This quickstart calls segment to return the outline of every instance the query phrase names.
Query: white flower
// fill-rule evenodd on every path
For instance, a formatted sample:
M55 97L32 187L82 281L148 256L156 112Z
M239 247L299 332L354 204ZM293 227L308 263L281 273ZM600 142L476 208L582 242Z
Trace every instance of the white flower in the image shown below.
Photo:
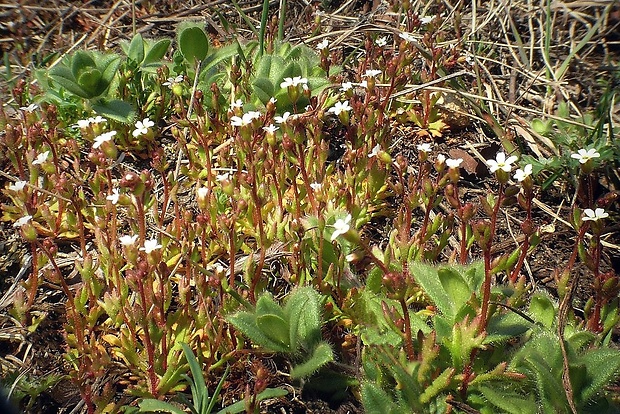
M139 250L143 251L147 254L149 254L155 250L159 249L163 247L162 245L158 243L157 239L149 239L144 242L144 246L139 248Z
M44 163L47 159L49 156L50 151L45 151L37 156L37 157L32 163L32 165L40 165Z
M383 36L376 39L375 43L378 47L382 47L386 46L388 42L387 37Z
M95 124L102 123L106 123L107 121L107 119L101 116L98 116L94 117L90 117L89 120L90 123Z
M14 228L21 227L29 222L32 218L32 216L31 215L27 215L25 216L24 216L15 221L15 222L13 225Z
M109 131L98 136L94 139L93 148L94 149L96 149L100 147L104 142L112 140L112 137L118 132L114 131Z
M249 111L248 113L244 113L242 117L236 116L231 117L231 125L234 126L240 127L244 126L249 125L253 122L253 120L258 118L262 115L258 112L254 111Z
M318 43L316 47L318 50L322 50L328 47L329 43L328 39L324 39L322 42Z
M85 119L81 120L78 120L76 124L77 127L81 129L86 128L91 124L90 119Z
M148 117L146 118L145 118L141 121L137 121L135 124L135 129L132 134L135 137L139 137L137 136L148 134L149 130L149 128L154 126L155 125L153 121L151 121Z
M38 109L40 107L36 104L32 103L27 106L24 106L20 107L20 110L22 110L26 112L31 113Z
M237 99L236 101L231 103L230 105L230 109L233 110L237 108L242 108L243 106L243 102L241 99Z
M434 16L420 16L419 19L422 25L426 25L430 23L434 18Z
M303 78L300 76L296 76L292 78L289 77L285 77L283 82L280 84L281 88L287 88L290 86L295 87L301 84L302 85L306 85L308 81L307 78Z
M166 79L168 80L161 85L163 86L167 86L170 88L174 87L177 84L179 84L183 82L184 80L184 75L180 74L175 77L170 77Z
M269 101L270 102L273 104L276 104L277 102L277 98L273 97L271 97Z
M353 83L351 82L343 82L341 86L340 91L346 91L353 88Z
M314 191L318 191L322 188L322 184L321 183L313 182L315 183L311 183L310 186Z
M446 162L446 156L443 154L438 154L437 156L437 160L439 164L442 164Z
M597 208L594 210L588 208L584 210L585 215L586 216L581 219L584 221L597 221L601 219L603 219L609 216L610 215L606 212L605 212L603 208Z
M374 146L371 151L368 155L369 159L370 158L377 156L381 148L379 144L378 144Z
M454 159L450 158L445 160L446 165L450 168L458 168L463 161L463 159L462 158Z
M106 200L111 201L113 205L116 205L120 197L119 190L115 188L114 187L113 192L111 195L106 196Z
M517 169L514 175L514 179L518 181L518 182L522 182L524 180L529 176L532 174L532 164L528 164L522 169Z
M349 101L347 100L343 102L336 102L334 106L329 109L328 112L331 113L335 114L337 116L344 111L349 111L352 109L349 105Z
M350 214L349 214L345 217L344 221L343 219L339 219L335 222L333 226L334 228L334 232L332 233L331 240L332 242L341 235L346 233L349 231L350 227L350 223L352 218Z
M579 160L580 163L584 164L593 158L597 158L600 157L600 153L597 152L596 149L592 148L587 150L583 149L579 149L577 153L574 153L570 156L573 158Z
M367 80L363 80L362 82L357 85L363 88L367 88L368 82L367 84Z
M200 199L204 199L208 196L209 192L210 191L208 187L201 187L197 189L197 197Z
M414 35L410 33L404 32L403 32L399 34L399 37L403 39L408 42L415 42L416 40Z
M130 246L134 245L138 238L138 235L131 235L133 236L127 235L125 235L119 238L120 243L124 246Z
M228 172L226 172L223 174L216 175L216 181L221 182L221 181L229 179L230 175L230 173Z
M418 151L424 152L426 153L431 151L432 145L431 143L421 143L423 144L418 144L416 148L418 149Z
M268 133L271 134L273 134L280 128L272 124L271 124L268 126L263 127L263 130Z
M9 186L8 189L17 192L23 190L24 187L26 186L27 182L22 180L19 180Z
M506 172L510 172L512 168L512 164L517 160L517 156L511 156L507 158L504 152L499 152L496 156L496 160L486 160L488 166L491 173L493 173L500 169Z
M368 69L370 70L366 70L365 74L362 75L362 77L375 77L381 74L383 72L380 70L376 70Z
M276 116L274 117L274 121L278 124L280 124L285 123L290 116L291 115L290 112L286 111L282 116Z

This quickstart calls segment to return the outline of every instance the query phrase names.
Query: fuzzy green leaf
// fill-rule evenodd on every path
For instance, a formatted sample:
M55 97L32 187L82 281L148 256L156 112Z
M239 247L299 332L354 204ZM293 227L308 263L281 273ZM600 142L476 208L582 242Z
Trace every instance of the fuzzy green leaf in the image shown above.
M584 382L585 387L580 390L574 390L578 393L580 401L584 404L597 395L603 392L603 388L619 378L620 368L620 351L613 349L596 349L590 351L583 356L579 361L587 368L587 378Z
M320 330L321 326L321 297L312 287L302 287L293 292L289 298L284 309L289 322L289 343L293 349L301 346L307 349L314 347L321 340L321 334Z
M291 344L289 341L289 325L285 319L278 315L270 314L256 316L256 325L263 333L267 337L271 340L276 342L288 350L291 350Z
M267 388L256 396L258 402L269 399L282 397L287 395L288 391L284 389L278 388ZM217 412L217 414L237 414L246 411L246 400L241 400Z
M139 64L143 62L145 55L145 51L144 40L140 33L137 33L132 39L129 47L128 54L128 58Z
M437 270L438 278L447 296L452 299L450 302L450 312L444 311L447 317L448 316L454 317L460 309L470 298L472 293L469 286L458 272L451 268L441 268Z
M152 44L148 49L148 51L145 56L143 62L144 65L148 65L159 62L163 59L169 48L171 43L171 39L160 39Z
M160 413L181 414L185 414L185 411L169 403L162 401L154 399L143 399L139 404L139 408L140 408L138 412L143 413Z
M552 328L555 319L556 311L555 304L549 296L548 294L542 292L538 292L533 294L530 300L529 313L531 318L540 323L548 329Z
M204 30L197 26L188 26L180 30L178 41L180 50L186 60L192 64L204 60L207 55L209 47L208 39Z
M419 397L422 404L427 404L435 397L449 386L451 381L454 374L454 368L446 368L440 375L436 377L433 381L424 391Z
M535 401L526 398L526 396L515 393L513 390L509 390L505 388L493 388L485 386L480 386L478 388L486 399L487 405L490 403L499 409L499 412L510 414L528 414L538 412L538 406Z
M303 363L294 367L291 371L291 378L298 379L310 376L326 364L334 360L333 352L330 346L325 342L321 342L314 350L310 358Z
M69 92L82 98L89 98L90 94L80 87L77 82L70 69L64 66L57 66L50 70L49 75L51 79Z
M113 119L119 122L126 123L131 123L135 117L135 110L129 103L118 100L112 100L108 101L103 99L93 103L93 108L97 113L110 119Z

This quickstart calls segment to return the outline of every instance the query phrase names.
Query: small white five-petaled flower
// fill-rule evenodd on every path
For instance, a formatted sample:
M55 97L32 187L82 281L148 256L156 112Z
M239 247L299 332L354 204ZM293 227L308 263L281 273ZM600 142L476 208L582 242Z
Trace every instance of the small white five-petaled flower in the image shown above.
M292 78L288 77L285 77L283 82L280 83L281 88L286 88L290 86L295 87L299 85L307 85L308 79L300 76L296 76Z
M369 69L370 70L366 70L365 74L362 75L362 77L375 77L381 74L382 72L381 70L377 70Z
M231 125L233 126L242 127L240 126L250 125L254 120L259 118L261 115L259 112L255 111L250 111L246 113L241 117L237 116L235 116L231 117Z
M431 151L432 145L431 143L421 143L423 144L418 144L416 148L419 149L417 150L423 152L427 153Z
M600 157L600 153L598 153L596 149L592 148L587 150L585 149L579 149L577 153L572 153L571 157L578 160L581 164L585 164L587 162L591 159Z
M522 169L517 169L514 175L515 180L519 182L523 182L526 178L532 174L532 164L528 164Z
M143 251L147 254L149 254L156 250L161 248L163 247L162 245L158 243L157 239L149 239L144 242L144 246L139 248L139 250Z
M24 106L20 107L20 109L26 112L31 113L38 109L40 107L36 104L32 103L27 106Z
M281 116L276 116L274 117L274 121L278 124L280 124L285 123L290 116L292 115L288 111L282 114L284 115Z
M125 235L121 237L120 236L119 240L123 246L131 246L135 244L138 238L138 235Z
M120 196L119 191L117 188L114 188L112 194L106 196L106 200L111 201L112 204L115 205L117 204Z
M349 231L350 227L350 223L352 218L350 214L349 214L343 219L339 219L335 222L333 226L334 228L334 232L332 233L331 240L332 242L341 235L346 233Z
M387 37L383 36L376 39L375 43L378 47L382 47L386 46L388 42Z
M584 210L584 212L585 216L581 219L584 221L597 221L606 218L610 215L606 212L605 212L603 208L597 208L594 210L588 208Z
M335 114L337 116L341 114L339 113L350 111L353 107L349 106L349 102L350 101L346 100L343 102L336 102L334 106L330 108L329 108L328 112L331 113Z
M370 158L378 156L379 152L381 148L379 144L378 144L374 146L371 151L368 155L369 159Z
M118 132L114 131L109 131L98 136L94 139L93 148L93 149L97 149L98 148L105 142L112 140L113 136Z
M170 77L166 79L168 80L161 85L163 86L167 86L170 88L174 87L177 84L179 84L183 82L184 80L184 75L180 74L175 77Z
M15 222L13 225L13 227L18 228L16 227L21 227L29 222L32 218L32 216L31 215L27 215L25 216L24 216L15 221Z
M34 165L40 165L42 164L48 159L50 151L45 151L37 156L37 158L31 163Z
M315 183L311 183L310 186L314 191L318 191L322 188L322 184L321 183L313 182Z
M489 167L490 172L493 173L500 169L506 172L510 172L512 168L512 164L517 160L517 156L511 156L507 158L504 152L500 152L496 155L496 159L494 160L491 159L486 161Z
M463 161L463 159L462 158L454 159L450 158L445 160L446 165L450 168L458 168Z
M353 88L353 83L351 82L343 82L341 86L340 91L346 91Z
M22 180L19 180L9 186L8 189L14 191L21 191L26 186L27 182Z
M139 137L137 136L148 134L149 130L149 128L154 126L155 125L153 121L151 121L148 117L146 118L145 118L141 121L137 121L135 124L135 129L132 134L135 137Z
M318 43L316 47L318 50L322 50L328 47L329 43L328 39L324 39L322 42Z
M272 124L269 125L264 127L263 126L263 130L269 134L273 134L280 128Z

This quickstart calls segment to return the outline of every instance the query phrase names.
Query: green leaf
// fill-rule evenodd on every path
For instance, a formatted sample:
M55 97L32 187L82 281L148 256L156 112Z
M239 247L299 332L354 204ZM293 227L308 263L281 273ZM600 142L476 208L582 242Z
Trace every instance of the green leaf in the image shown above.
M264 315L260 315L256 317L256 322L257 326L263 333L267 337L271 340L276 342L288 350L291 350L291 345L289 341L289 325L285 319L278 315L270 314L266 314Z
M294 291L289 298L287 302L284 310L289 322L289 343L293 349L302 346L309 349L315 346L321 339L321 297L312 287L303 287Z
M479 389L487 401L487 404L490 403L501 410L500 412L510 414L529 414L539 412L536 402L529 399L524 395L518 394L511 390L504 388L493 388L485 386L480 386Z
M147 65L160 62L164 57L170 47L171 41L170 39L160 39L151 45L147 52L143 62L144 65Z
M140 33L137 33L132 39L129 47L128 54L128 58L139 64L143 62L145 54L144 40Z
M182 414L186 414L183 410L166 402L154 399L143 399L139 404L140 410L137 412L144 413L159 413Z
M296 366L292 369L290 374L292 379L298 379L310 376L326 364L334 360L333 352L330 346L325 342L321 342L314 350L311 357L308 360L301 364Z
M282 397L287 395L288 391L284 389L278 388L268 388L263 391L257 395L257 400L258 402L269 399ZM237 414L246 411L246 400L241 400L217 412L217 414Z
M555 320L556 310L554 303L548 294L542 292L538 292L533 294L530 300L529 311L530 317L537 322L541 324L548 329L551 329Z
M207 56L209 45L208 39L204 30L200 27L193 25L184 28L180 30L178 41L180 50L184 57L189 63L194 64L203 60Z
M71 63L71 71L74 78L77 79L79 78L81 73L86 70L98 67L90 52L79 50L72 56Z
M590 351L580 358L580 362L585 365L587 372L587 379L584 380L584 389L574 390L579 397L580 403L585 404L604 391L604 387L608 385L619 378L620 368L620 351L613 349L596 349Z
M183 352L188 362L193 379L193 381L188 379L191 389L195 407L198 408L198 412L202 412L201 407L206 407L209 399L209 393L204 378L203 372L197 359L188 344L182 342Z
M438 277L441 284L448 297L452 299L450 305L450 313L446 312L446 316L454 317L461 307L465 305L470 298L472 293L469 286L461 276L461 275L451 268L441 268L437 270Z
M439 311L445 315L453 315L452 311L453 307L453 302L443 287L438 276L438 272L436 268L421 262L415 261L409 264L409 266L411 272L416 281L422 288L439 310Z
M135 117L135 110L129 103L118 100L111 100L109 101L102 99L92 104L93 108L98 114L110 119L112 119L124 123L131 123Z
M494 314L489 321L487 329L487 336L484 341L485 344L499 344L504 343L512 338L520 336L533 326L533 325L515 313L508 313L504 314Z
M101 94L101 88L102 73L97 67L82 70L77 78L77 82L80 87L89 94L90 97L95 97Z
M64 66L56 66L50 70L49 75L51 79L69 92L83 98L89 98L90 94L80 87L77 82L70 69Z
M441 392L449 386L451 381L454 374L454 368L446 368L440 375L435 378L431 384L427 387L419 398L422 404L427 404L435 397Z
M362 402L366 413L369 414L383 414L390 411L390 407L394 405L393 401L386 392L374 383L364 382L361 387Z

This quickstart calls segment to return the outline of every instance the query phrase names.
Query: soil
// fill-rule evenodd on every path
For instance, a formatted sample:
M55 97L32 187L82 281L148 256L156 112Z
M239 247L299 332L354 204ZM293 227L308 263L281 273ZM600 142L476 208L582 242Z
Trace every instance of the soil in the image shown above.
M11 387L19 372L34 381L53 373L58 374L56 383L42 387L36 399L22 401L32 405L20 409L32 413L60 413L79 412L80 396L77 387L65 376L70 368L65 358L64 301L61 291L51 284L41 285L34 305L35 313L44 317L34 332L23 332L10 314L15 289L28 275L26 260L29 253L9 223L0 222L0 366L4 387ZM0 11L0 47L14 65L20 67L14 75L26 79L32 72L32 65L42 62L52 51L65 51L79 39L86 38L80 45L114 47L131 34L131 14L115 2L100 0L74 4L69 0L50 0L48 7L40 7L38 1L23 0L16 4L4 4ZM568 261L573 252L576 232L554 216L568 217L570 201L575 189L554 186L538 195L542 208L535 209L534 220L536 225L547 229L540 244L528 258L524 272L534 289L545 289L556 295L556 274ZM481 159L468 155L472 144L485 159L498 150L499 144L487 123L478 118L466 121L434 141L443 153L456 157L465 153L466 174L461 189L474 199L485 195L494 185ZM146 35L155 37L159 35L172 36L177 22L192 18L210 19L221 1L188 1L179 9L178 2L167 0L136 1L138 9L137 29ZM317 394L305 394L288 385L294 397L269 401L261 407L267 413L362 413L362 408L352 393L338 405L332 407ZM574 100L585 109L590 109L600 92L595 86L600 72L590 73L587 65L601 66L603 59L600 51L589 56L589 61L576 68L571 82L579 87ZM418 156L416 144L431 140L414 128L395 130L392 155L403 154L414 167ZM515 207L498 223L498 234L506 253L518 246L512 235L520 233L519 227L524 216L522 211ZM614 246L604 250L602 270L620 272L620 233L617 225L610 224L606 231L604 240ZM363 16L371 21L381 1L346 1L345 17L354 21ZM574 302L577 315L591 295L590 272L579 262L574 271L582 275ZM307 21L309 10L304 1L290 1L291 25L289 29L292 37L300 36L304 26L295 23ZM384 230L391 220L386 217L369 224L365 232L373 244L382 244L387 236ZM271 387L286 383L286 378L279 375L286 367L275 366ZM97 23L110 13L114 16L110 30L105 30ZM247 10L260 10L260 1L238 2ZM219 8L231 22L236 22L233 8ZM611 183L602 183L604 193L620 190ZM333 25L334 31L350 27L344 18L341 23ZM332 160L339 158L338 146L333 144ZM121 374L110 367L109 381ZM610 213L617 216L618 203L609 206ZM226 41L210 24L215 39ZM243 376L245 367L239 367L239 371L230 376ZM333 11L339 2L327 1ZM6 180L0 177L0 188L5 188ZM518 137L514 141L527 147ZM2 88L4 96L10 95Z

